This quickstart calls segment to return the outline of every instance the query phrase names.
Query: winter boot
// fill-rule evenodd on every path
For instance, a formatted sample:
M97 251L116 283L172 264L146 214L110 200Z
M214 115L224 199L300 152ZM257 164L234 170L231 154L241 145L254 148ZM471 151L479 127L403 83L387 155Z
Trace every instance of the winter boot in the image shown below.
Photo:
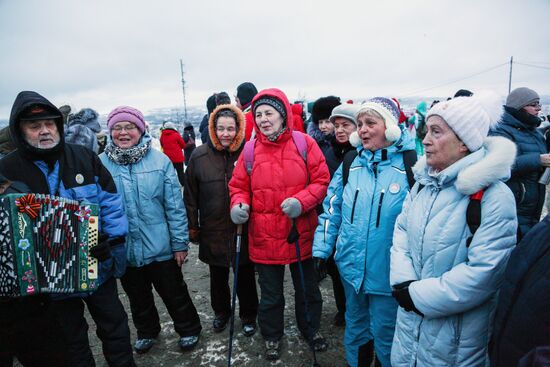
M280 357L280 342L278 341L270 341L266 340L265 343L266 349L265 354L265 358L272 361L274 360L278 360Z

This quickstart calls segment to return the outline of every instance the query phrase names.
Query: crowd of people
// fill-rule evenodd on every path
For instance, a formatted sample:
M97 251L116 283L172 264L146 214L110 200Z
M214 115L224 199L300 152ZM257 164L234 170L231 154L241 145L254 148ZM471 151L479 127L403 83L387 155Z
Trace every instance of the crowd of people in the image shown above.
M16 97L10 117L7 155L0 160L0 193L43 193L98 204L101 236L88 255L100 261L98 286L94 292L69 295L42 295L0 299L0 366L12 366L15 357L25 366L94 366L83 307L90 311L108 366L135 366L126 311L118 298L117 278L129 299L132 320L138 335L132 346L136 353L147 353L155 344L161 328L153 287L168 310L182 351L192 350L199 342L203 327L181 271L192 242L199 245L199 259L209 266L213 332L222 332L232 321L235 304L231 301L230 272L239 278L233 290L238 298L241 333L250 338L259 330L265 345L264 358L278 361L284 336L285 268L290 270L297 328L314 354L331 348L320 331L323 302L335 302L337 311L333 318L334 327L344 327L345 362L350 366L545 366L550 360L550 216L541 221L547 182L540 182L545 170L550 170L550 132L539 129L540 97L532 88L515 88L503 102L496 93L461 90L445 101L418 104L414 113L407 117L396 99L376 96L358 104L332 96L321 97L312 104L310 117L302 103L291 104L284 91L274 88L259 90L250 81L237 86L234 106L227 92L215 93L207 100L207 111L199 131L202 145L197 146L193 126L186 126L182 137L173 123L164 123L160 139L162 152L155 149L142 111L126 105L115 107L107 116L108 135L102 134L96 110L84 109L72 115L35 92L23 91ZM323 299L318 284L330 274L334 299Z

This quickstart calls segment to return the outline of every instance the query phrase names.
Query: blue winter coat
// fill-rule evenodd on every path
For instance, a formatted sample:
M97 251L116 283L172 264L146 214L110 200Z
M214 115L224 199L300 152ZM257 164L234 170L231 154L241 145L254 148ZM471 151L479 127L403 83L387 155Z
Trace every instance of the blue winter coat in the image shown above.
M357 293L361 292L383 295L392 295L389 280L389 250L391 246L395 220L401 211L403 202L409 190L402 152L406 150L414 150L415 144L408 132L403 130L402 138L387 148L372 152L359 147L357 156L350 166L347 186L342 187L342 165L338 168L330 184L323 204L324 212L319 218L314 239L313 256L326 259L332 254L335 245L336 249L334 257L342 278L352 285Z
M418 192L418 183L412 189L396 222L391 253L391 266L390 281L392 286L414 279L409 288L410 295L416 307L425 316L399 308L393 344L391 361L393 367L416 366L488 366L487 346L489 341L496 302L497 291L501 283L508 258L516 241L517 220L513 195L508 187L502 182L508 179L515 155L514 145L508 140L500 137L487 138L483 147L461 159L438 174L431 173L424 157L414 167L416 182L426 186ZM471 236L466 219L466 210L470 200L469 195L477 192L487 186L481 202L481 223L468 248L467 239Z
M128 266L140 267L156 261L165 261L173 258L173 252L180 251L188 251L188 228L186 212L184 207L182 194L176 172L170 160L161 152L150 148L143 158L135 164L127 165L119 165L109 159L105 153L100 154L100 159L113 177L118 191L122 196L128 220L129 227L126 245ZM152 138L147 133L142 138L139 144L144 144Z
M514 194L517 205L517 212L521 235L525 235L531 227L539 222L545 198L545 186L537 182L544 171L540 161L540 155L548 152L543 135L536 129L539 119L523 111L519 111L505 107L506 111L503 116L502 121L491 134L501 136L509 139L515 143L517 148L517 155L510 180L506 182Z

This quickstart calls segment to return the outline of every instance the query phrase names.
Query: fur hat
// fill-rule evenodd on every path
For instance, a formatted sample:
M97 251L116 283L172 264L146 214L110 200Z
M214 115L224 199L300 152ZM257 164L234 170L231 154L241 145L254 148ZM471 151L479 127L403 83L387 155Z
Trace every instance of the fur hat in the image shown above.
M521 87L513 90L508 96L506 100L506 106L519 110L524 107L532 103L540 101L540 96L533 90L525 87Z
M488 135L489 130L497 124L501 117L503 112L502 103L502 98L495 93L490 91L477 93L470 97L459 97L446 101L438 103L429 110L426 116L426 122L432 115L440 116L444 120L471 152L479 150L482 146L485 139Z
M393 142L398 140L401 136L401 130L398 125L400 113L400 111L397 105L393 100L383 97L375 97L362 104L357 113L356 116L357 117L368 109L373 110L379 113L383 118L386 126L385 135L387 140Z
M335 96L329 96L325 97L322 97L316 100L312 108L311 116L312 120L315 124L319 124L319 120L328 119L331 115L333 109L337 106L341 104L340 98Z
M460 89L454 94L453 98L460 97L469 97L473 95L474 94L470 91L465 89Z
M119 106L112 110L108 116L107 125L110 132L112 128L116 123L123 121L127 121L135 124L142 134L146 131L146 126L143 114L138 110L132 107L128 106Z
M258 91L254 84L250 82L245 82L241 84L237 87L236 97L237 96L238 97L241 105L244 106L250 104L253 98L258 92Z

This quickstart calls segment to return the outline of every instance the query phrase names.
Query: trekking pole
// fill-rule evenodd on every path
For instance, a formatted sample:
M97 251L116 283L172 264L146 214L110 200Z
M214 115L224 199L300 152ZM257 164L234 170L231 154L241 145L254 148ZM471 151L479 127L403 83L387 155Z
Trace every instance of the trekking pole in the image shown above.
M311 323L311 315L310 315L308 302L306 294L306 290L305 281L301 258L299 243L299 235L296 224L296 219L292 219L292 227L287 238L287 243L294 243L295 245L297 260L300 276L300 281L303 295L304 299L304 305L306 320L310 333L313 329ZM313 344L313 335L310 335L308 342L310 346L313 356L313 367L320 367L317 361L315 348Z
M238 282L238 275L240 252L242 236L242 224L237 225L237 226L236 246L235 261L233 267L233 272L234 278L232 295L231 314L230 323L229 338L228 361L228 367L231 367L232 347L233 342L234 326L234 321L236 301L236 297Z

